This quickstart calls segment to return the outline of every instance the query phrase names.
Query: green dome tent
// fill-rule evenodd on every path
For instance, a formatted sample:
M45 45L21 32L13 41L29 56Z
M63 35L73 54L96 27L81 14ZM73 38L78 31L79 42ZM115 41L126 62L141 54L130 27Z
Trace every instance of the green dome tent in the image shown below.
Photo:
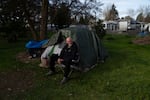
M53 43L57 41L56 37L58 37L61 32L62 36L66 37L70 37L75 41L78 46L79 50L80 61L79 62L79 68L83 70L88 70L93 67L93 66L97 64L97 62L102 61L100 60L104 61L107 56L107 53L102 45L101 41L100 40L96 34L97 33L92 32L87 26L73 26L75 27L71 27L59 30L58 34L56 34L49 39L54 41L50 43Z

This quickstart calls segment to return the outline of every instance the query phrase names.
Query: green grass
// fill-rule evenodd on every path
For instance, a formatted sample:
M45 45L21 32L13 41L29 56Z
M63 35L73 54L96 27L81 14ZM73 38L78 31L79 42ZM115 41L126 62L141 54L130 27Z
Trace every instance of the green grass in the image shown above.
M44 75L48 70L42 69L37 66L38 62L30 64L25 64L20 62L15 59L15 55L19 52L25 50L23 42L13 44L1 43L0 44L6 44L1 46L0 51L1 54L0 59L1 63L0 64L0 71L7 71L11 70L13 71L17 69L28 69L33 71L36 73L34 77L34 86L22 93L18 93L6 98L10 98L13 100L149 100L150 98L150 55L149 51L150 49L150 45L142 45L144 46L132 44L131 41L134 37L123 35L107 35L103 41L105 48L108 50L109 56L104 64L100 64L90 71L85 73L74 72L71 77L75 78L71 80L66 84L62 85L58 84L62 78L62 74L60 73L55 75L51 77L44 77ZM107 39L112 38L114 39ZM5 98L6 97L0 97Z

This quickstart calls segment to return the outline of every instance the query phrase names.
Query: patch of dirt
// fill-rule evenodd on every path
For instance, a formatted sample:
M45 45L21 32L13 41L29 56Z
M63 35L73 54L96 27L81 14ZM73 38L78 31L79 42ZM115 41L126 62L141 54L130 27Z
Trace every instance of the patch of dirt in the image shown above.
M16 55L16 59L24 63L29 63L37 61L40 61L40 57L33 58L29 58L29 54L26 52L21 52Z
M147 37L139 38L132 41L134 44L143 45L150 44L150 37L148 35Z
M35 72L28 70L17 70L17 71L1 72L0 75L0 97L8 97L12 95L16 95L15 94L23 92L33 87L34 81Z

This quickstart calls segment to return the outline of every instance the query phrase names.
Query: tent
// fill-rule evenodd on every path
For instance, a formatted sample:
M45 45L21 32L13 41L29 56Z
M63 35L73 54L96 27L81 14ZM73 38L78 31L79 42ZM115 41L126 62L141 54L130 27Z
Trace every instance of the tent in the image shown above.
M86 26L75 26L71 27L59 30L59 32L53 36L51 37L50 41L52 40L51 44L52 43L55 43L60 33L64 37L71 37L76 43L78 45L80 58L79 64L79 68L83 70L88 70L90 69L100 61L104 61L107 56L107 52L106 51L102 45L101 41L100 40L97 35Z

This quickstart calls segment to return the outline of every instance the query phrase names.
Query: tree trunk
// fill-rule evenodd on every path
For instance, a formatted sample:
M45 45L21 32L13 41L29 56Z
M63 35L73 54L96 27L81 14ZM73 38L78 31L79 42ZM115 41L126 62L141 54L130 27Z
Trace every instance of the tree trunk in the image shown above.
M47 25L48 11L48 0L42 0L42 5L41 14L42 12L41 20L40 33L40 40L42 40L46 38L47 29Z
M34 25L32 20L30 18L28 11L25 10L25 14L26 18L28 21L29 27L31 31L33 39L36 40L38 40L37 34L35 28L34 30Z
M34 28L34 26L31 20L29 18L28 22L30 26L29 28L30 28L32 35L32 36L34 40L38 40L38 37Z

